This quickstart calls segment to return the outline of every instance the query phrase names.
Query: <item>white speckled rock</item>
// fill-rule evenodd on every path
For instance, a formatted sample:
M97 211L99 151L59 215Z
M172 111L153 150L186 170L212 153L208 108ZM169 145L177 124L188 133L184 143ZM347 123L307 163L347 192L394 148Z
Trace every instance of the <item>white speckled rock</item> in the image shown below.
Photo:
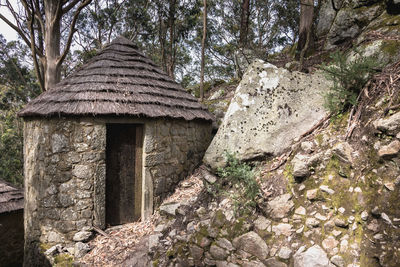
M316 245L314 245L305 251L305 252L297 254L294 257L294 267L330 267L334 266L334 265L330 263L326 253L320 246Z
M311 74L306 74L298 72L291 72L260 60L256 60L248 69L238 87L217 133L207 151L203 161L214 169L225 165L224 150L235 153L240 160L246 160L269 155L275 155L279 154L291 146L293 140L306 132L328 114L323 107L324 102L322 93L326 91L330 84L321 73Z

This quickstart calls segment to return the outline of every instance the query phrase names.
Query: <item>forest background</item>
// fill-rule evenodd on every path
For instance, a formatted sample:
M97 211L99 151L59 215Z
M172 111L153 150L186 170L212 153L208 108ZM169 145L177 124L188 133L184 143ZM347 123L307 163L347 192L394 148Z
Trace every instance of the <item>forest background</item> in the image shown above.
M115 37L122 35L133 41L143 53L150 57L169 75L198 97L202 96L200 88L206 91L217 84L237 82L241 74L237 67L237 57L240 53L267 60L283 49L295 49L301 27L300 18L300 1L296 0L125 0L46 0L18 1L0 0L0 19L19 34L17 40L7 41L0 33L0 178L19 186L23 186L23 123L16 114L27 102L71 73L91 58ZM309 2L317 11L321 1L302 0L303 4ZM310 15L315 26L317 12Z

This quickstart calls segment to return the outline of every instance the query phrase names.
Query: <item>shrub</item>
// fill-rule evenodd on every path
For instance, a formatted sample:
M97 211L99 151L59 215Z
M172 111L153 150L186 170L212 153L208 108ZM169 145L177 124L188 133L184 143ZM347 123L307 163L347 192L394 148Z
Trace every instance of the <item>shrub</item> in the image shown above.
M375 57L363 57L359 55L355 60L348 62L346 54L340 51L337 51L329 55L333 62L329 65L322 65L321 68L325 73L327 78L333 82L333 86L329 90L324 96L325 100L325 106L333 115L337 115L345 111L351 107L357 105L357 98L363 87L370 78L373 73L375 73L378 64Z
M260 193L260 187L258 183L255 178L255 174L252 167L236 158L234 154L226 153L225 155L227 162L226 167L218 169L217 174L222 178L235 187L244 193L239 196L231 196L236 201L235 206L249 207L256 207L256 198Z

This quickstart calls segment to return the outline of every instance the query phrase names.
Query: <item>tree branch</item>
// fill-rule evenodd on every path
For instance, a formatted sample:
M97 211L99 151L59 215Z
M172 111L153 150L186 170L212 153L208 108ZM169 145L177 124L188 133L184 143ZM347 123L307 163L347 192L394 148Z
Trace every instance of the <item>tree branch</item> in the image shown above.
M63 8L62 11L63 14L67 13L81 0L73 0L73 1ZM65 3L63 5L69 2L67 1L65 1Z
M30 47L31 45L28 39L23 31L14 24L11 22L1 14L0 15L0 19L1 19L8 25L17 32L28 46Z
M44 91L45 91L44 81L42 73L40 71L40 67L37 60L37 51L35 43L34 23L34 18L35 18L33 14L34 12L34 8L32 4L32 12L30 17L29 26L31 42L31 48L32 56L36 74L39 81L40 86L43 92ZM30 10L26 9L27 12L30 12L28 11ZM26 8L28 8L28 5L26 5ZM27 4L26 1L25 4Z
M78 17L82 9L88 5L92 0L84 0L86 1L82 2L75 12L73 19L70 26L70 30L66 45L65 44L64 50L62 54L58 59L57 62L57 66L61 65L64 60L66 56L69 51L73 38L73 35L75 31L75 27L77 20Z

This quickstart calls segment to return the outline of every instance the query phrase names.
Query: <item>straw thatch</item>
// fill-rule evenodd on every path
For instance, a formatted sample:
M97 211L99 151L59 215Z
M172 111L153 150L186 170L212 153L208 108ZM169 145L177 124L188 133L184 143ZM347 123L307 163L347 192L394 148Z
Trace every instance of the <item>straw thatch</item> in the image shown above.
M123 37L118 37L102 51L79 70L30 102L18 115L25 117L34 116L73 116L90 115L94 116L105 115L129 115L149 117L161 117L182 118L186 120L200 119L205 120L214 120L212 116L203 105L198 102L196 98L187 92L167 75L148 58L138 51L132 42Z
M5 212L9 212L23 209L24 203L24 196L23 191L22 189L18 189L13 186L10 184L4 181L0 180L0 214Z

